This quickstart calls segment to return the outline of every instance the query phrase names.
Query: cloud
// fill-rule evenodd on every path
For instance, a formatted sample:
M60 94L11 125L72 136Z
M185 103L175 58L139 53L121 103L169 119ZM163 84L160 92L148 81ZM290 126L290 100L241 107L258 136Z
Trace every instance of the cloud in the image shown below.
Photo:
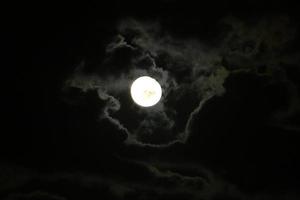
M287 106L284 108L280 108L273 113L270 120L270 125L293 131L299 131L299 126L291 124L288 121L300 113L299 104L300 104L299 87L297 81L292 79L291 74L298 73L299 65L299 51L293 49L299 27L289 17L281 15L283 16L267 16L252 23L232 17L227 17L222 20L223 23L229 26L230 30L222 42L222 54L224 57L226 68L230 70L232 73L244 71L251 71L261 76L265 76L270 79L266 85L271 86L282 85L285 89L287 101Z
M112 71L103 75L99 72L88 74L84 72L84 66L80 66L66 82L66 86L80 88L84 91L97 89L99 98L107 102L106 107L100 115L113 123L120 129L125 131L128 136L125 144L136 144L142 146L165 147L178 142L186 142L189 136L190 125L194 115L199 111L206 101L215 95L221 95L225 90L222 85L227 75L226 69L221 67L221 58L215 50L204 45L194 39L184 40L177 39L168 34L163 34L159 23L144 23L131 19L120 22L118 27L119 33L113 41L106 46L107 57L100 68L111 67ZM158 80L162 87L163 91L163 96L161 101L154 107L147 109L142 109L133 105L128 96L130 84L136 78L143 75L148 75L153 77ZM186 111L175 108L185 99L185 93L188 93L195 98ZM122 60L124 55L127 55L126 60L122 68L116 68L119 64L118 60ZM130 111L132 114L131 121L127 120Z
M252 70L264 75L270 75L279 69L284 70L283 63L296 64L299 60L298 53L289 49L293 44L296 37L297 29L298 28L295 23L286 16L267 16L251 22L232 17L227 17L222 19L222 24L227 26L229 29L226 34L222 39L222 47L221 49L223 58L226 62L226 67L231 70Z
M126 180L123 179L124 173L129 173L128 171L120 170L121 176L104 176L101 172L95 174L80 172L58 172L52 173L40 172L36 172L19 167L15 167L7 165L10 174L15 174L15 176L1 182L7 184L8 181L12 183L7 188L2 188L2 194L6 194L6 200L28 199L47 199L60 200L78 198L80 197L85 198L89 197L98 198L109 197L112 199L125 199L129 198L134 199L199 199L210 199L216 192L220 192L222 187L225 187L228 183L216 181L214 176L209 171L205 171L201 168L195 168L205 174L206 178L199 176L188 176L172 170L162 169L158 166L152 164L134 161L126 161L135 169L140 169L133 172L134 176L130 174ZM27 171L25 180L20 177L22 171ZM135 176L148 177L144 179L136 179ZM64 190L60 190L63 186Z
M89 66L82 66L78 68L65 84L71 87L81 88L84 92L89 89L98 91L100 99L107 101L107 106L100 115L108 120L127 133L125 144L133 144L143 146L166 147L176 143L185 143L190 136L194 118L211 98L222 95L226 90L223 85L230 73L252 72L265 76L273 77L277 70L284 70L281 65L282 62L291 63L296 63L295 56L290 56L281 51L292 42L295 36L295 29L287 17L265 18L253 24L231 17L222 19L222 23L230 28L223 32L223 36L216 45L209 45L196 38L178 39L156 22L145 22L129 19L120 21L117 29L119 33L113 41L106 46L107 57L94 73L85 73L84 69ZM163 96L161 101L154 107L147 109L142 109L132 104L129 94L129 87L134 79L144 75L152 76L159 81L163 89Z
M120 103L117 99L101 90L102 89L98 89L98 94L99 98L105 101L106 101L106 105L103 110L103 115L100 116L100 118L104 118L108 119L111 123L117 126L119 130L125 131L128 134L130 134L126 127L123 126L120 122L120 121L115 118L111 117L110 114L112 112L117 112L120 108Z
M0 166L1 170L5 170L7 174L0 174L1 185L1 193L5 200L15 200L24 199L28 200L41 199L57 200L72 199L83 199L104 198L120 200L125 199L194 199L213 200L222 198L231 199L251 200L272 199L298 199L300 196L292 191L271 194L262 193L252 194L248 194L242 191L235 185L225 180L217 175L213 172L199 165L188 163L176 163L163 161L147 162L121 159L119 166L109 174L99 171L94 173L81 171L71 172L66 171L46 172L39 172L21 167L10 165ZM127 170L126 166L130 167L130 171ZM185 170L190 172L185 174Z

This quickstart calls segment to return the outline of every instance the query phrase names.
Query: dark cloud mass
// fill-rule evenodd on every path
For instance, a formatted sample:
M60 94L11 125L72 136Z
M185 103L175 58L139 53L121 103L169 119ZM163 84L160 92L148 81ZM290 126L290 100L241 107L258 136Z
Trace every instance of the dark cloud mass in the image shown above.
M145 2L123 2L114 0L104 5L97 1L87 6L75 3L67 6L41 5L32 18L20 11L20 16L4 25L3 43L7 59L3 64L11 67L3 74L4 86L8 88L8 93L4 95L4 124L0 140L0 200L75 200L79 199L154 200L294 200L299 199L300 169L299 155L300 129L300 63L298 9L286 2L281 4L256 1L247 1L240 3L212 1L194 3L172 0ZM143 108L134 103L130 95L130 86L135 79L145 75L153 77L160 83L163 91L161 100L153 107Z

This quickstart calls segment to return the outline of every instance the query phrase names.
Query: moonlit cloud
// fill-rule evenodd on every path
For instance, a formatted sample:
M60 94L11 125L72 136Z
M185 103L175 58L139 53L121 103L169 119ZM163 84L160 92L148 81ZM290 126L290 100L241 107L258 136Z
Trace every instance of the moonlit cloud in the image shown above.
M256 71L257 67L265 64L270 68L269 73L277 69L280 62L286 58L277 54L278 46L283 46L293 39L293 31L288 27L289 19L283 18L277 23L267 19L260 22L252 27L234 18L225 18L222 23L232 27L219 42L219 45L210 46L196 38L183 39L174 37L161 27L159 23L146 23L132 19L120 21L117 29L119 33L112 42L108 43L106 50L107 56L100 67L107 73L84 73L85 65L78 68L65 84L71 87L80 88L84 91L97 89L100 99L107 102L106 107L99 115L106 118L127 134L126 144L134 144L142 146L162 147L177 143L185 143L190 136L190 132L194 117L199 113L207 101L216 96L221 96L226 90L223 85L227 77L232 73L251 70ZM156 106L144 110L133 105L129 95L129 87L134 79L143 75L151 76L158 80L163 90L163 96L161 100ZM290 29L290 34L283 41L281 35L287 34L282 28ZM261 45L265 46L266 50L261 54ZM279 30L280 36L272 33ZM261 59L254 59L257 55L261 55ZM179 108L185 103L185 110ZM273 34L274 38L270 40L269 36ZM131 116L129 121L127 116Z
M142 146L163 147L179 142L186 142L189 136L189 129L194 116L208 99L215 95L221 95L225 90L222 85L227 75L226 71L220 64L220 57L214 49L206 47L196 40L177 40L167 33L161 37L161 26L157 23L144 23L129 19L131 20L121 21L118 28L120 32L112 42L107 45L106 51L108 55L102 66L98 67L113 66L116 59L120 56L118 51L120 50L130 57L130 61L124 64L124 68L120 74L85 74L83 68L76 70L72 77L66 82L68 86L80 88L84 91L97 89L99 98L107 102L107 106L100 115L108 119L120 129L125 131L128 136L125 144L136 144ZM134 106L128 96L129 90L128 89L133 80L138 77L144 75L151 76L158 80L162 87L163 91L163 96L161 101L155 106L151 108L143 110ZM188 109L190 114L187 115L185 111L178 111L176 107L180 106L180 101L184 102L185 98L185 93L189 93L195 99ZM136 120L135 125L129 125L122 117L130 115L129 113L122 114L123 110L123 106L128 107L132 113L137 116L142 116L142 118L132 118L133 121ZM179 117L182 122L178 122ZM185 70L186 74L182 73Z

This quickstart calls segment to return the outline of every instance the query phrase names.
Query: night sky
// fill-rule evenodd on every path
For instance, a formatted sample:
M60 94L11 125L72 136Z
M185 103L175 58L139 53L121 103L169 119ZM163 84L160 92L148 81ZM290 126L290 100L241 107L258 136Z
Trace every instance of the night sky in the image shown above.
M300 52L299 7L287 1L278 2L246 1L178 1L174 0L132 1L111 0L106 2L96 1L81 3L44 2L35 4L11 2L1 5L1 43L2 119L0 137L0 200L98 200L102 199L135 200L300 200ZM153 107L143 108L134 103L130 95L130 86L135 79L146 75L155 78L161 85L163 92L160 102Z

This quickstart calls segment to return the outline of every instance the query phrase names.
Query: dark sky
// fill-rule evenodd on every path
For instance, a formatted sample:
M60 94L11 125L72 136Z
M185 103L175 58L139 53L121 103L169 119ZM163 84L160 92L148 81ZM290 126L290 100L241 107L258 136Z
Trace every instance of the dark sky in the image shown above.
M165 200L169 199L238 200L289 200L299 199L300 170L300 51L298 6L287 1L199 1L121 1L113 0L107 2L95 1L88 3L62 3L46 2L34 4L11 2L1 6L1 16L2 94L2 129L0 135L0 200L63 200L122 199ZM163 93L161 101L155 106L148 108L139 107L131 100L129 88L133 80L144 75L152 76L162 85Z

